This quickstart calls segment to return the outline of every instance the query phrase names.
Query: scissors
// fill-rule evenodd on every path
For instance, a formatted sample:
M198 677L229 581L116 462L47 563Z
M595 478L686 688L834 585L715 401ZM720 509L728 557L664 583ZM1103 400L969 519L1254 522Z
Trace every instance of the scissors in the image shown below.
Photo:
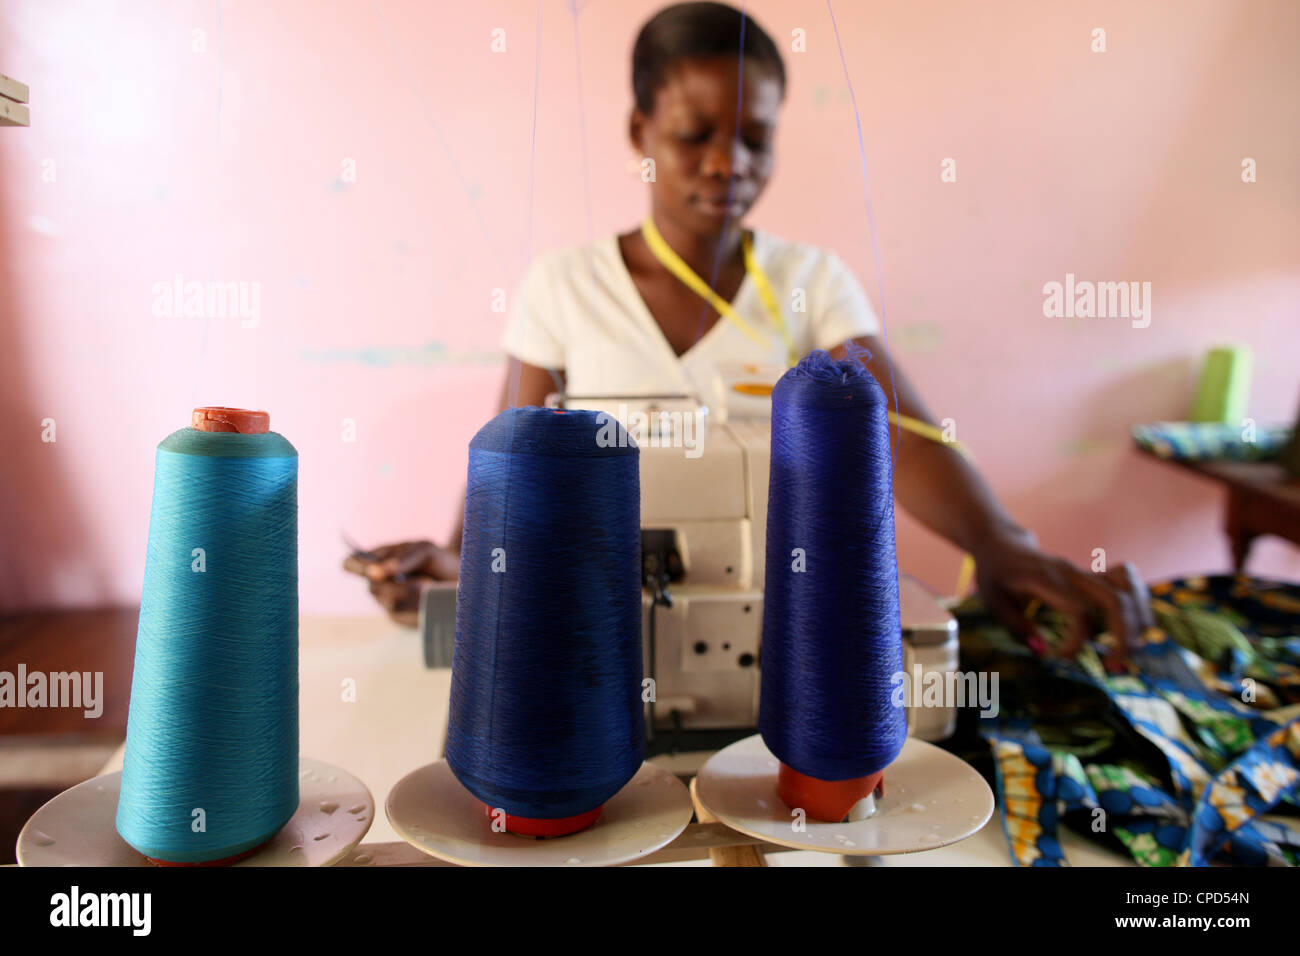
M350 557L369 562L377 562L385 560L375 552L364 549L349 537L346 532L342 532L343 541L350 552ZM407 575L402 572L397 572L391 578L394 582L401 583L407 581ZM349 569L364 576L364 571L354 567Z

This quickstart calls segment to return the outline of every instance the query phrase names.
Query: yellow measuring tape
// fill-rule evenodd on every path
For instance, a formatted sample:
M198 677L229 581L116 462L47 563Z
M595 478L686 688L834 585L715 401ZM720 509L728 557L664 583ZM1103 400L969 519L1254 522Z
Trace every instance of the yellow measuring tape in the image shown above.
M685 285L705 300L722 316L728 319L743 333L763 349L768 347L768 339L742 318L727 301L720 296L677 254L660 234L651 217L647 217L642 225L643 236L652 254ZM767 277L753 256L751 235L747 230L742 237L743 254L747 272L754 278L765 306L777 327L786 346L789 366L797 364L799 357Z
M710 304L718 314L734 324L740 331L762 348L768 347L768 338L743 319L728 302L716 293L671 247L661 235L650 216L642 222L641 230L648 247L657 260L685 285ZM781 336L786 349L788 368L796 365L800 358L767 275L754 257L750 231L744 231L742 238L742 247L747 273L752 276L764 305ZM887 412L889 420L905 430L953 448L969 460L973 457L960 442L946 439L935 425L891 411ZM954 596L960 598L966 594L974 577L975 564L972 555L966 554L963 559Z

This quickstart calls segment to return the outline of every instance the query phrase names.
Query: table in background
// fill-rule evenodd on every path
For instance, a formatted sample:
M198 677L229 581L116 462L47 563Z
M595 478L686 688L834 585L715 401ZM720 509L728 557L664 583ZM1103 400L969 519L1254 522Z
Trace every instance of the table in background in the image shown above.
M1225 530L1230 540L1235 570L1240 574L1244 569L1251 543L1259 536L1271 534L1300 545L1300 480L1276 462L1194 461L1166 458L1146 449L1139 449L1150 457L1225 486L1228 494Z
M21 663L30 672L102 672L102 712L95 718L85 717L84 708L0 707L0 866L15 862L14 844L25 821L49 799L93 775L125 738L138 614L138 607L15 612L0 618L0 669L14 674Z

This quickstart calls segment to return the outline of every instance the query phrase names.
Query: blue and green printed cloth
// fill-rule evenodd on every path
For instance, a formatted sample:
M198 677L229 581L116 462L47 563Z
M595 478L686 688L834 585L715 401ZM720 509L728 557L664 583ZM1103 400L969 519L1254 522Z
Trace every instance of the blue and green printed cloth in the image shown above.
M1257 426L1248 438L1245 428L1241 425L1221 423L1157 422L1132 426L1131 433L1138 446L1163 458L1196 461L1260 461L1274 459L1291 438L1294 429L1284 426Z
M1062 824L1129 853L1138 864L1151 866L1296 865L1300 860L1300 586L1239 576L1187 577L1151 586L1151 604L1159 628L1147 634L1150 645L1123 674L1108 674L1091 645L1073 661L1035 654L991 618L975 596L954 609L961 628L963 670L999 670L1001 706L995 719L965 713L952 749L982 744L983 756L991 755L999 809L1013 863L1028 866L1068 866L1058 835ZM1045 608L1033 618L1046 645L1060 645L1066 634L1066 619ZM1187 665L1182 680L1171 679L1167 669L1146 663L1174 653Z

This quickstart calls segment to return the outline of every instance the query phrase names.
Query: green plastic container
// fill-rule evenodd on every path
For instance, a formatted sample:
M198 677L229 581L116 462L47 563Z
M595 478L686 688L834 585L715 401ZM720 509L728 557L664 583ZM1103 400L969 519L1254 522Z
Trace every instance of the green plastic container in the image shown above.
M1206 355L1189 420L1193 422L1219 422L1239 425L1247 415L1253 359L1251 350L1244 346L1221 346L1213 349Z

